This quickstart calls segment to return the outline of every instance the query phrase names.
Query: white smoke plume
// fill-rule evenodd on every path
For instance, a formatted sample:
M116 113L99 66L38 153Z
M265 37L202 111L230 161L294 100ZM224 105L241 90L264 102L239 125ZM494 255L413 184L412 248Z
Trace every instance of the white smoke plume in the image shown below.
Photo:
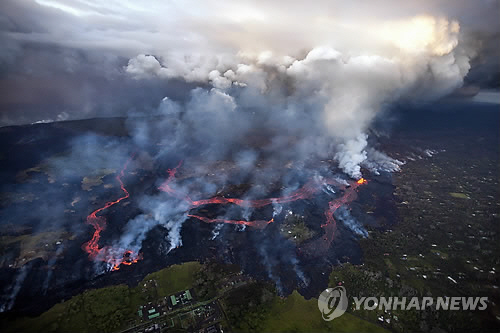
M177 247L182 246L182 238L180 234L183 222L187 219L186 213L187 209L186 204L175 202L168 200L163 195L159 197L145 197L140 201L140 206L144 213L139 215L128 221L120 238L114 245L114 248L121 250L126 249L139 253L142 247L142 243L146 238L148 233L157 226L161 226L167 229L168 252Z
M43 119L61 120L116 115L107 111L119 109L134 115L150 112L156 105L160 116L151 124L132 116L127 120L135 146L143 148L158 146L162 151L150 160L183 159L193 152L205 162L233 159L246 183L257 184L248 191L249 197L261 197L270 193L271 186L293 163L296 171L311 156L319 156L321 161L333 159L348 176L359 179L365 169L373 173L398 171L402 163L369 146L369 129L375 119L395 103L414 103L440 98L461 86L479 43L470 39L471 30L498 32L497 1L443 0L399 1L395 0L366 1L322 0L315 1L291 0L284 3L263 0L224 2L219 0L149 1L138 3L133 1L61 0L3 0L0 27L4 49L0 50L0 64L5 73L4 88L11 92L5 102L8 107L31 99L37 111L59 99L71 108L49 107L58 114L39 114L33 121ZM183 244L180 233L189 207L172 196L163 193L144 197L140 204L141 213L127 223L114 247L139 252L149 232L158 226L167 229L168 251ZM68 177L90 173L97 165L115 169L130 152L127 148L109 155L98 139L80 138L89 149L72 149L71 163L61 164L59 168ZM275 243L259 249L270 277L282 290L282 282L274 273L281 262L290 262L302 283L308 283L292 254L269 258ZM198 193L201 198L212 197L226 182L219 180L177 190L181 194ZM11 308L27 274L28 266L24 266L4 297L0 312ZM368 233L347 212L338 209L347 228L364 238ZM298 184L284 178L282 192L297 190ZM279 216L282 207L273 204L273 216ZM249 220L253 212L249 207L242 215ZM101 89L99 79L105 79L108 89ZM117 142L108 142L107 147L120 147ZM50 85L39 84L46 77ZM328 195L336 191L325 186ZM214 239L219 231L217 226L213 231ZM247 226L234 226L240 231ZM478 17L488 18L476 23Z
M223 228L224 224L220 223L222 224L216 224L213 230L212 231L212 235L211 240L215 240L219 235L222 228Z
M301 33L311 37L318 44L302 43L300 39L272 48L267 48L279 38L270 22L265 21L270 27L269 36L264 37L266 48L259 49L256 45L248 44L246 38L233 38L232 34L223 43L231 45L232 53L228 53L226 47L200 57L186 56L182 61L177 53L167 53L157 56L141 54L131 59L125 69L132 76L142 78L148 76L170 79L179 78L192 82L213 85L212 91L203 93L196 91L188 105L186 114L191 115L190 109L200 107L217 110L212 116L220 123L228 122L227 127L231 126L224 110L236 111L239 107L266 109L271 119L286 122L292 134L314 131L333 143L332 152L340 167L353 178L361 178L361 166L364 162L370 168L384 168L388 171L396 170L399 163L382 154L370 153L371 161L366 162L369 150L366 131L375 117L390 103L401 100L410 101L422 101L441 97L459 87L470 67L469 62L474 53L461 43L459 22L444 18L425 15L399 20L384 20L369 22L351 22L347 28L325 19L324 25L315 24ZM355 41L335 38L338 31L355 33ZM326 26L333 34L327 36L319 29ZM378 157L383 159L378 162L373 160ZM318 39L321 34L325 39Z
M180 80L199 87L191 95L191 102L176 104L171 98L155 101L162 114L176 114L185 111L188 116L204 116L200 123L214 117L212 122L198 128L205 129L214 125L218 134L241 132L241 126L249 122L248 115L242 115L241 109L257 109L266 114L250 121L249 127L259 129L265 124L268 129L274 124L292 136L307 137L303 144L296 143L296 153L301 154L317 145L310 133L322 137L322 149L328 144L328 153L336 155L340 167L353 178L359 177L361 163L366 159L367 149L363 144L367 129L378 115L395 101L418 102L441 97L460 87L480 44L472 35L473 30L485 33L498 28L497 17L491 13L499 6L496 1L428 0L406 2L387 0L365 2L333 0L319 0L313 5L305 0L290 0L284 5L278 1L246 0L229 3L218 0L176 2L149 0L139 5L131 1L113 2L62 0L28 0L22 3L12 2L5 8L14 13L28 12L27 16L37 18L34 28L24 26L26 20L16 21L20 26L19 31L6 34L17 42L33 42L109 54L109 58L129 59L122 69L110 68L109 78L119 72L144 84L164 80L169 83ZM225 111L195 112L190 108ZM141 105L132 107L131 113L141 109ZM70 71L77 65L70 63L66 64ZM228 115L228 110L235 111L239 116ZM485 17L484 22L476 22L478 17Z
M373 121L392 103L402 101L410 103L430 100L444 96L460 86L470 67L469 63L474 54L461 34L458 21L439 15L423 15L419 12L404 15L365 17L352 13L342 16L294 1L287 12L266 3L251 4L244 1L222 7L218 1L197 4L199 14L179 12L179 8L167 8L180 15L169 22L154 21L152 30L168 31L168 38L160 42L149 34L139 52L127 52L131 58L123 69L132 78L138 80L182 80L195 85L184 102L166 97L157 103L159 114L171 116L167 121L144 126L131 120L134 141L140 146L158 142L164 148L160 155L187 147L199 151L205 161L232 158L243 172L263 168L269 172L253 174L248 182L254 184L272 184L285 163L292 160L297 164L313 155L335 160L343 171L352 178L361 178L363 167L374 173L399 170L400 162L369 146L369 129ZM142 199L143 214L128 222L117 247L138 251L148 232L158 224L168 230L169 251L182 244L180 232L188 208L163 194ZM344 212L344 224L358 234L366 237L366 231ZM254 186L246 195L257 197L268 194L266 186ZM249 220L254 210L249 207L240 212L243 219ZM260 154L266 154L266 167L258 166ZM207 197L214 193L218 186L202 191ZM285 191L296 189L299 183L287 184ZM279 214L280 206L273 205L274 214ZM180 189L182 193L190 193L189 189ZM246 226L234 226L241 231ZM220 230L214 230L214 239ZM272 266L266 256L266 265Z
M17 295L20 291L25 279L30 271L32 265L33 264L29 263L22 266L22 267L17 274L12 284L12 285L6 287L2 296L0 307L0 313L5 312L9 310L13 307L16 300Z
M274 201L272 202L273 210L273 218L274 218L279 215L280 215L283 209L283 206L278 203Z
M368 233L361 223L360 223L350 214L349 210L344 207L340 207L335 213L335 217L339 219L348 229L358 236L365 238L368 237Z
M379 175L380 171L384 171L393 172L400 171L400 167L404 164L404 162L394 159L388 156L384 153L377 150L373 148L368 148L366 158L362 163L363 166L374 174Z

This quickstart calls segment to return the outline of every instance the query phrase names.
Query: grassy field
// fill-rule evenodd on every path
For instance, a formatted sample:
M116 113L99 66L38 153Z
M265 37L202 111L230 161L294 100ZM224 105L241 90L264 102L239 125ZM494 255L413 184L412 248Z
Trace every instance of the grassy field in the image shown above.
M181 291L190 288L194 283L196 273L200 271L201 265L197 262L188 262L181 265L174 265L162 270L147 275L144 280L148 280L153 279L157 281L158 285L157 289L159 298L170 295L178 291Z
M329 322L323 320L317 306L317 299L306 300L295 290L290 296L284 299L276 297L269 314L264 324L264 331L269 332L387 332L385 329L347 313Z
M190 262L180 265L175 265L148 275L134 289L124 285L112 286L98 289L88 290L83 293L73 297L69 300L55 305L50 310L35 318L21 318L5 323L3 332L114 332L133 325L138 322L137 310L139 306L145 304L150 293L144 291L143 285L152 285L151 280L156 281L155 296L159 298L187 289L193 286L197 274L203 266L197 262ZM326 322L321 318L316 299L306 300L296 291L288 297L283 299L271 294L271 303L266 303L265 315L256 318L263 331L270 332L310 331L319 332L386 332L383 328L347 313L331 322Z
M143 284L152 279L156 279L159 298L189 288L193 284L195 277L201 266L198 262L189 262L181 265L174 265L146 276L134 289L124 285L113 286L98 289L88 290L81 294L73 297L68 301L57 304L40 316L33 318L18 318L14 321L3 323L3 332L113 332L129 326L139 319L137 315L138 306L146 302L145 295L142 291Z

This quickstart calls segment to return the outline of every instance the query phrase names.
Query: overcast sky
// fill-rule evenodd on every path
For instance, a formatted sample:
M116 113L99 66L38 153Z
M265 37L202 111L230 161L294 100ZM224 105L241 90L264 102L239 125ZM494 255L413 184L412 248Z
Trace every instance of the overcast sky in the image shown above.
M186 98L188 91L196 86L209 86L220 81L212 71L237 67L236 57L264 59L266 54L281 58L287 67L287 59L303 59L309 51L319 46L328 45L347 55L375 54L391 58L395 47L417 53L413 48L430 47L429 39L424 39L428 25L417 23L407 29L406 22L414 17L428 15L443 20L432 26L432 46L435 53L447 48L440 30L453 31L454 21L460 26L458 40L468 49L471 67L465 80L466 84L483 88L498 89L499 83L499 1L492 0L346 1L234 1L139 1L45 0L1 0L0 8L0 126L48 120L75 119L154 112L165 95L178 101ZM154 55L155 59L141 56Z

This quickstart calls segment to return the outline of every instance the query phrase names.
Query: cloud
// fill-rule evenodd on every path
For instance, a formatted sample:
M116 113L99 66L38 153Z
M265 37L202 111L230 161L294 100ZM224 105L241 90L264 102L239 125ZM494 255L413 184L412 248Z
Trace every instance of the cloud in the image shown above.
M167 117L130 117L126 120L132 140L125 143L94 137L83 137L76 140L70 157L55 167L64 176L87 174L97 166L117 168L137 145L145 154L153 146L156 155L148 159L152 169L172 160L198 159L204 162L191 167L195 176L179 181L179 193L194 194L202 198L211 197L232 178L253 185L245 194L257 197L268 195L272 185L280 183L284 191L299 188L299 179L337 172L331 164L308 171L308 161L333 160L348 177L359 178L365 170L374 173L399 171L400 162L371 147L368 133L372 122L395 103L417 103L438 99L461 87L464 81L480 86L496 86L498 69L491 70L498 61L498 44L491 43L499 34L498 1L441 0L401 1L360 1L320 0L315 2L294 0L284 2L266 1L149 1L139 4L135 1L4 0L0 6L0 36L3 47L0 51L0 121L1 125L110 116L162 115ZM140 214L128 221L115 245L138 252L149 231L158 226L167 229L168 249L182 245L180 233L188 207L164 193L149 193L138 198ZM263 246L260 251L270 276L280 282L273 266L285 261L294 265L297 275L302 276L292 251L284 257L269 255ZM215 174L211 162L233 160L239 168ZM345 226L363 236L367 234L351 217L344 214ZM243 212L237 208L223 213L251 218L255 212L250 208ZM115 153L100 148L106 146Z
M214 146L224 147L227 140L236 140L251 129L282 130L300 137L293 150L304 155L321 141L321 149L331 149L344 170L353 177L360 176L360 166L366 158L366 131L376 116L394 102L412 103L436 99L452 92L461 86L477 55L483 49L473 37L476 30L483 36L493 33L498 23L490 11L498 6L496 2L482 1L473 5L466 1L424 1L403 4L390 0L373 3L319 1L314 7L304 1L288 1L286 12L279 3L241 1L229 4L214 0L201 3L149 1L147 6L128 1L118 3L90 1L28 0L20 2L6 1L0 23L7 46L0 57L6 63L4 87L10 97L3 100L2 122L9 123L38 116L34 121L56 119L61 114L66 119L146 113L175 114L186 112L184 120L189 123ZM28 83L42 81L51 76L51 86L42 92L39 84ZM272 137L274 149L284 145L284 139ZM472 7L482 13L481 22L471 14ZM17 93L12 93L12 82L17 82ZM6 110L25 109L17 114ZM316 132L314 139L307 135L312 131ZM250 116L246 110L251 110L256 116ZM182 133L177 139L186 139Z
M306 1L287 1L285 11L279 2L245 1L228 4L217 0L172 2L148 1L140 5L132 1L115 2L44 0L6 0L1 3L0 34L3 47L0 53L0 88L2 96L0 120L2 124L30 123L46 119L55 119L62 110L72 119L125 114L142 110L151 111L163 97L156 94L160 87L171 86L173 76L189 82L208 82L218 89L228 89L237 84L244 85L249 83L235 81L235 76L244 77L264 90L264 85L253 72L254 68L272 67L281 72L296 60L303 60L309 51L333 50L349 57L375 54L390 60L397 50L445 53L459 41L461 47L473 41L478 49L494 56L483 57L481 63L473 63L481 70L472 72L474 84L493 86L490 72L497 72L498 47L493 38L499 30L497 1L448 0L408 2L389 0L374 2L317 1L313 7ZM184 99L186 86L180 87L178 81L173 83ZM432 66L437 74L441 65L424 62L418 66ZM457 21L461 25L459 39L449 37L457 34ZM152 88L152 81L163 78L164 83L155 82L157 88ZM168 89L168 97L174 97L176 89ZM128 82L129 78L138 79L138 83ZM50 80L51 86L38 84ZM108 98L122 93L118 98ZM460 61L455 57L449 61Z
M197 80L202 84L211 84L214 88L209 91L198 89L194 90L186 107L186 119L195 123L201 119L204 124L213 124L208 127L200 127L196 132L205 137L211 137L206 128L220 128L214 133L223 133L235 124L245 122L244 113L240 112L241 120L230 115L224 110L255 108L260 116L253 120L250 127L264 128L259 122L265 117L275 129L294 130L297 135L313 131L319 136L325 137L336 144L334 151L340 167L353 178L361 177L361 165L367 158L367 140L366 131L376 116L389 104L401 100L411 103L433 100L450 93L462 85L465 76L470 68L470 60L475 52L466 44L460 45L458 22L429 16L418 16L410 19L372 23L364 34L372 39L367 45L363 36L358 43L365 45L362 52L347 49L350 45L339 44L337 49L330 44L316 46L300 57L293 55L298 45L290 44L290 54L282 55L269 50L255 54L244 49L245 44L235 45L239 52L223 65L215 54L212 63L214 67L206 67L210 62L205 60L197 64L191 58L181 67L177 61L171 68L167 57L160 63L156 58L142 54L131 60L126 68L132 75L149 75L168 78L179 77L188 81ZM390 166L390 170L396 170L397 161L387 161L388 157L383 155L383 163L369 163L373 166ZM301 145L311 152L316 152L318 147L311 146L310 138L304 137ZM213 108L220 111L210 113Z
M482 103L500 104L500 92L496 91L481 91L475 95L472 99L472 101Z
M152 55L147 55L141 54L136 57L129 60L126 70L130 75L137 79L146 78L152 76L168 77L168 73L167 69L162 67L158 60Z

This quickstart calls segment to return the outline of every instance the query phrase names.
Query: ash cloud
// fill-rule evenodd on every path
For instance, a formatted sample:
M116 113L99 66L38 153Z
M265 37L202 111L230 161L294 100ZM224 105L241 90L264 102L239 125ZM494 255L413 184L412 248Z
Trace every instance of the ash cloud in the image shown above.
M162 79L181 78L185 81L211 85L211 89L204 92L198 88L193 91L185 109L185 119L193 123L202 122L204 126L196 127L201 136L225 141L239 139L233 135L229 138L224 135L244 123L245 128L238 128L238 134L255 130L271 134L272 146L279 154L285 151L279 146L288 141L272 132L281 132L298 137L292 148L285 149L303 155L314 153L327 155L331 152L344 172L355 178L361 177L361 166L367 159L367 130L376 116L392 103L403 101L410 103L434 100L452 92L462 85L476 51L461 35L459 21L427 15L381 20L354 19L349 28L332 22L330 18L322 18L332 35L347 30L358 34L357 42L324 38L308 48L309 42L300 43L296 41L259 51L248 45L245 33L239 38L224 41L239 52L232 53L222 47L221 54L208 52L205 56L180 59L177 54L170 52L158 57L143 54L131 59L124 70L135 78L152 77ZM368 162L371 168L388 166L390 171L396 170L399 162L372 151L371 158L382 157L382 162ZM262 39L270 45L279 39L274 26L263 18L270 30ZM314 25L301 33L316 36L320 29ZM225 147L224 143L217 142L219 147ZM205 111L199 112L198 105ZM219 135L214 137L211 130ZM249 24L256 23L251 18ZM250 111L254 117L248 117Z
M164 102L175 100L188 109L200 106L210 110L225 95L224 108L266 110L250 125L260 129L262 123L303 135L313 131L335 143L340 166L353 177L360 177L359 166L366 156L363 137L375 116L393 102L439 98L460 87L473 59L481 49L471 34L479 30L483 37L494 34L497 24L491 13L498 4L482 0L473 7L482 13L480 23L470 15L471 5L466 1L423 1L418 4L396 4L387 0L378 5L322 1L313 7L302 1L288 1L286 13L279 5L258 1L226 5L210 0L191 12L189 2L183 5L153 1L139 11L129 2L117 7L111 4L51 1L6 1L0 25L7 46L2 54L5 80L18 86L17 93L13 93L12 84L3 87L10 97L4 100L4 108L25 108L24 112L2 112L3 123L11 123L39 115L35 122L124 114L178 113L181 107ZM221 135L249 122L241 111L236 118L220 112L193 114L209 123L199 129L214 127L214 131ZM51 84L47 92L19 83L47 79L51 75ZM296 148L306 150L311 148L308 142ZM193 86L201 86L206 92L195 89L189 93Z
M126 1L117 5L108 2L43 0L4 0L0 6L0 38L4 46L0 52L0 124L5 125L120 115L126 115L130 137L118 141L86 136L79 138L67 159L54 161L52 167L64 177L91 173L94 168L120 168L133 150L148 151L152 146L159 147L151 157L141 156L139 163L151 165L150 169L184 160L197 179L185 179L173 185L178 193L210 197L230 183L238 181L254 184L246 194L250 197L262 197L273 191L283 194L299 187L299 180L315 174L301 174L311 160L335 160L340 170L352 178L360 178L365 169L373 173L398 171L402 163L375 149L370 143L370 127L392 105L435 100L454 92L465 83L495 88L495 74L483 80L484 75L497 63L498 47L492 43L498 35L498 1L414 1L405 3L389 0L373 2L318 1L313 6L307 1L287 1L285 12L282 4L261 1L228 3L212 0L202 2L182 2L151 1L138 10L137 5ZM185 203L164 193L149 193L138 198L140 213L125 224L123 234L113 240L116 246L138 252L147 236L156 226L167 229L167 252L182 244L180 231L187 217ZM267 244L259 250L269 275L282 289L276 266L289 263L303 284L307 282L290 248L270 256L275 244ZM231 159L238 169L214 175L211 162ZM367 232L344 211L340 210L341 218L349 229L362 237ZM255 212L251 208L241 212L249 220ZM189 162L201 160L206 164L200 166ZM280 206L275 205L274 212L279 215ZM272 186L278 183L283 186L277 190ZM168 176L158 171L160 179ZM220 230L214 228L214 239Z
M0 124L5 125L120 115L140 112L153 113L163 97L185 100L187 92L202 82L209 82L219 89L226 89L235 83L235 77L245 74L257 88L254 93L265 85L252 66L283 69L289 67L294 60L303 60L310 50L320 47L330 47L344 55L381 55L390 49L390 41L405 41L402 35L387 36L382 44L380 38L385 32L379 23L408 21L415 17L425 15L459 22L461 30L460 46L471 43L476 52L467 84L481 87L498 88L498 36L500 28L497 18L499 3L494 0L450 0L401 2L393 0L373 2L318 1L313 7L306 1L287 1L285 12L280 2L248 1L228 4L215 0L206 1L202 4L188 0L182 4L160 1L148 1L140 7L128 1L119 5L95 1L29 0L4 0L0 5L0 38L3 47L0 51ZM437 40L446 39L442 33L443 24L437 24ZM413 42L410 38L400 46L407 49ZM252 93L248 89L247 100L251 102ZM393 31L405 31L399 24ZM428 30L424 27L418 31L425 34ZM286 83L281 89L289 90Z

